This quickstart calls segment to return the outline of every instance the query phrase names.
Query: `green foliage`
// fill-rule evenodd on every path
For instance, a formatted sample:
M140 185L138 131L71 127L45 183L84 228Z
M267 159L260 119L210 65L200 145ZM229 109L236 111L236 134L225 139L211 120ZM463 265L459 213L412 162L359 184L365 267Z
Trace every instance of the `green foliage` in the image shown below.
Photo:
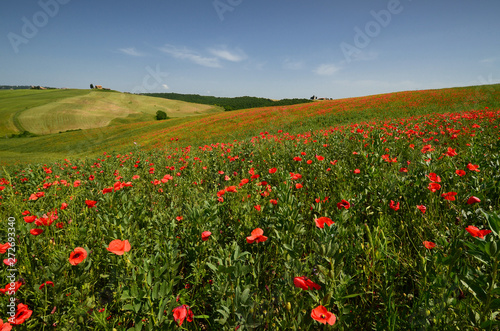
M195 94L162 93L146 93L145 95L175 100L179 100L188 102L213 105L223 107L225 111L261 107L284 106L305 103L312 102L308 99L300 99L296 98L292 99L285 99L274 101L270 99L246 96L230 98L226 97L202 96Z
M159 110L157 111L155 116L156 120L164 120L168 118L167 114L163 111Z

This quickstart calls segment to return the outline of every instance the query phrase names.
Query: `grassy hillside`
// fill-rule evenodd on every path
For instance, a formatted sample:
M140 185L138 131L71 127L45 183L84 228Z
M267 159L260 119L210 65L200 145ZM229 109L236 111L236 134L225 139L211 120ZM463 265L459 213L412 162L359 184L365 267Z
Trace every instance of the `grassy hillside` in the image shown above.
M114 92L108 92L89 90L16 90L12 91L0 91L0 117L1 121L0 136L27 131L39 135L52 134L70 130L98 128L113 125L153 120L157 110L165 111L169 117L182 117L221 111L218 107L189 103L175 100L171 100Z
M182 146L249 138L267 130L272 132L278 128L290 132L300 132L312 130L319 127L338 126L377 119L405 117L433 113L456 112L487 107L494 108L500 107L500 84L485 86L402 92L310 103L301 105L259 108L171 119L164 121L154 121L118 124L116 118L113 126L30 138L0 139L0 154L2 164L32 161L40 162L60 158L95 155L107 151L119 151L129 147L135 143L149 148L171 146L173 142Z

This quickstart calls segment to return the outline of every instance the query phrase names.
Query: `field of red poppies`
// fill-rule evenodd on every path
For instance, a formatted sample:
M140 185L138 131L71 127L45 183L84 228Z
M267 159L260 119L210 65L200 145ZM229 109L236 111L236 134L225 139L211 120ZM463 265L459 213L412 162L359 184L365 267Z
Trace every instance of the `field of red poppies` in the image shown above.
M308 132L295 132L279 123L255 136L216 143L187 146L181 142L153 150L136 147L118 154L107 152L95 158L63 160L51 163L4 167L0 181L1 249L4 265L0 276L1 330L120 330L473 330L496 330L500 325L499 257L500 253L500 108L472 108L465 111L435 112L428 101L426 111L417 105L406 117L374 116L370 119L342 126L314 124ZM334 116L326 108L322 116Z

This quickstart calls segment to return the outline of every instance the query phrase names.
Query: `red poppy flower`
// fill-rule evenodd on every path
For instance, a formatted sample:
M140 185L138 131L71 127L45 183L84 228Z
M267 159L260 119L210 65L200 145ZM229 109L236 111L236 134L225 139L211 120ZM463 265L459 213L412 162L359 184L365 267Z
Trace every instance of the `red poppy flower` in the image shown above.
M472 196L467 200L467 204L471 204L478 203L481 201L480 199L474 196Z
M315 289L319 290L321 288L320 285L317 284L311 281L311 280L304 276L300 277L295 277L293 281L295 286L300 288L304 290Z
M434 173L430 173L429 175L425 175L433 182L441 182L441 178Z
M302 158L298 157L294 157L294 159L293 157L294 161L302 161Z
M462 176L466 175L466 172L463 170L456 170L455 173L460 176Z
M356 169L352 172L354 172L354 174L359 174L360 173L360 169Z
M44 230L39 228L33 228L35 229L31 229L30 232L32 235L36 236L41 234L41 232L42 234Z
M270 169L269 170L269 174L273 174L276 173L277 169L278 168L272 168Z
M316 226L319 228L324 228L324 227L325 222L328 226L330 226L335 223L330 218L326 217L320 217L316 219L315 220Z
M178 324L180 327L182 324L186 318L188 322L192 322L194 317L193 313L188 305L182 305L177 307L172 310L174 319Z
M178 216L177 215L176 220L179 221L183 220L183 216Z
M236 186L228 186L230 187L226 187L225 190L227 192L237 192L236 190Z
M111 241L106 249L111 252L117 255L123 255L125 251L126 252L130 251L131 247L131 246L128 240L124 240L124 241L118 239L114 239L116 240Z
M337 203L337 207L339 210L343 208L348 209L350 208L350 203L347 201L343 199L342 198L341 202Z
M22 215L25 216L30 214L31 213L27 210L23 212Z
M445 154L451 157L455 156L457 155L456 150L450 147L448 147L448 149L446 153Z
M69 262L73 265L77 265L83 261L87 256L87 252L84 248L80 247L76 247L73 252L70 253Z
M51 281L48 281L44 282L44 283L40 285L39 290L40 290L44 287L46 286L44 285L52 285L52 287L54 287L54 283Z
M64 223L62 222L58 222L57 224L56 222L56 227L62 229L64 227Z
M203 231L201 235L202 241L207 241L211 235L211 232L209 231Z
M12 245L8 242L4 244L0 244L0 254L3 254L7 252L7 251L11 246Z
M482 239L486 235L492 232L491 230L479 230L477 227L473 226L468 226L466 229L466 231L470 233L473 237L478 237Z
M474 165L470 163L467 166L467 168L471 171L481 172L480 171L478 168L480 167L478 165Z
M432 192L435 192L441 189L441 185L437 183L432 182L430 183L429 184L427 188Z
M9 323L8 322L4 323L2 319L0 319L0 331L8 331L12 330L12 325Z
M251 232L251 236L247 237L246 236L247 243L251 244L252 243L256 241L259 242L264 242L269 238L265 236L263 236L263 230L260 228L256 228Z
M275 199L271 199L270 202L271 204L276 205L277 205L278 201Z
M394 210L396 211L399 210L400 204L399 202L395 203L392 199L389 206L389 207Z
M435 243L428 241L423 241L423 246L424 244L425 248L429 249L433 249L436 245Z
M67 208L68 206L68 204L66 203L62 203L60 209L63 210Z
M19 281L15 281L13 289L10 285L10 283L9 282L6 286L5 284L5 288L0 288L0 293L9 295L13 295L14 293L18 291L18 290L23 284L23 283Z
M324 157L319 155L316 155L317 160L319 161L323 161L324 159Z
M444 193L441 195L445 200L454 201L456 200L455 197L457 194L457 192L447 192L449 193Z
M336 316L332 313L327 310L324 306L320 305L319 306L312 310L311 315L312 318L317 321L323 324L329 323L327 324L331 325L335 324L336 320Z
M92 208L96 205L97 201L90 200L86 200L85 202L88 208Z
M307 160L306 163L308 164L312 164L313 161L311 160Z
M408 171L408 169L404 167L402 167L402 169L401 167L399 171L402 172L407 173Z
M13 266L17 263L17 259L12 258L8 258L3 260L3 263L8 266Z
M427 206L421 205L417 205L417 207L424 215L425 213L427 208L425 207Z
M292 179L293 180L297 180L302 178L302 175L298 173L294 174L296 173L290 173L290 175Z
M26 216L24 217L24 221L27 223L31 223L37 219L38 218L34 215L30 216Z
M299 183L298 183L295 185L296 189L299 189L303 187L303 185Z
M14 322L11 322L12 325L19 325L23 323L31 316L33 311L28 309L28 306L24 304L20 303L19 305L18 303L16 314L14 318Z
M261 206L259 205L257 205L253 207L258 211L261 211Z
M422 149L421 150L422 153L425 153L434 151L434 148L430 145L424 145Z

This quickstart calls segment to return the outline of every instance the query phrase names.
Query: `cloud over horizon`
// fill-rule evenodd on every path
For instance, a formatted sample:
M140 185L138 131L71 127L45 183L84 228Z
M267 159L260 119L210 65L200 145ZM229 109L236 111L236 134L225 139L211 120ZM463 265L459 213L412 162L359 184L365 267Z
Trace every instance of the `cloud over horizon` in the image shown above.
M173 57L178 59L187 60L199 65L207 67L216 68L220 68L221 66L220 61L215 57L205 57L201 55L196 52L185 47L179 47L167 44L162 47L159 50Z
M131 47L127 48L123 48L117 49L121 52L127 55L133 56L136 57L140 57L145 55L144 53L137 51L134 47Z
M334 74L340 70L340 67L337 66L333 64L322 64L312 71L318 75L326 76L330 76Z

